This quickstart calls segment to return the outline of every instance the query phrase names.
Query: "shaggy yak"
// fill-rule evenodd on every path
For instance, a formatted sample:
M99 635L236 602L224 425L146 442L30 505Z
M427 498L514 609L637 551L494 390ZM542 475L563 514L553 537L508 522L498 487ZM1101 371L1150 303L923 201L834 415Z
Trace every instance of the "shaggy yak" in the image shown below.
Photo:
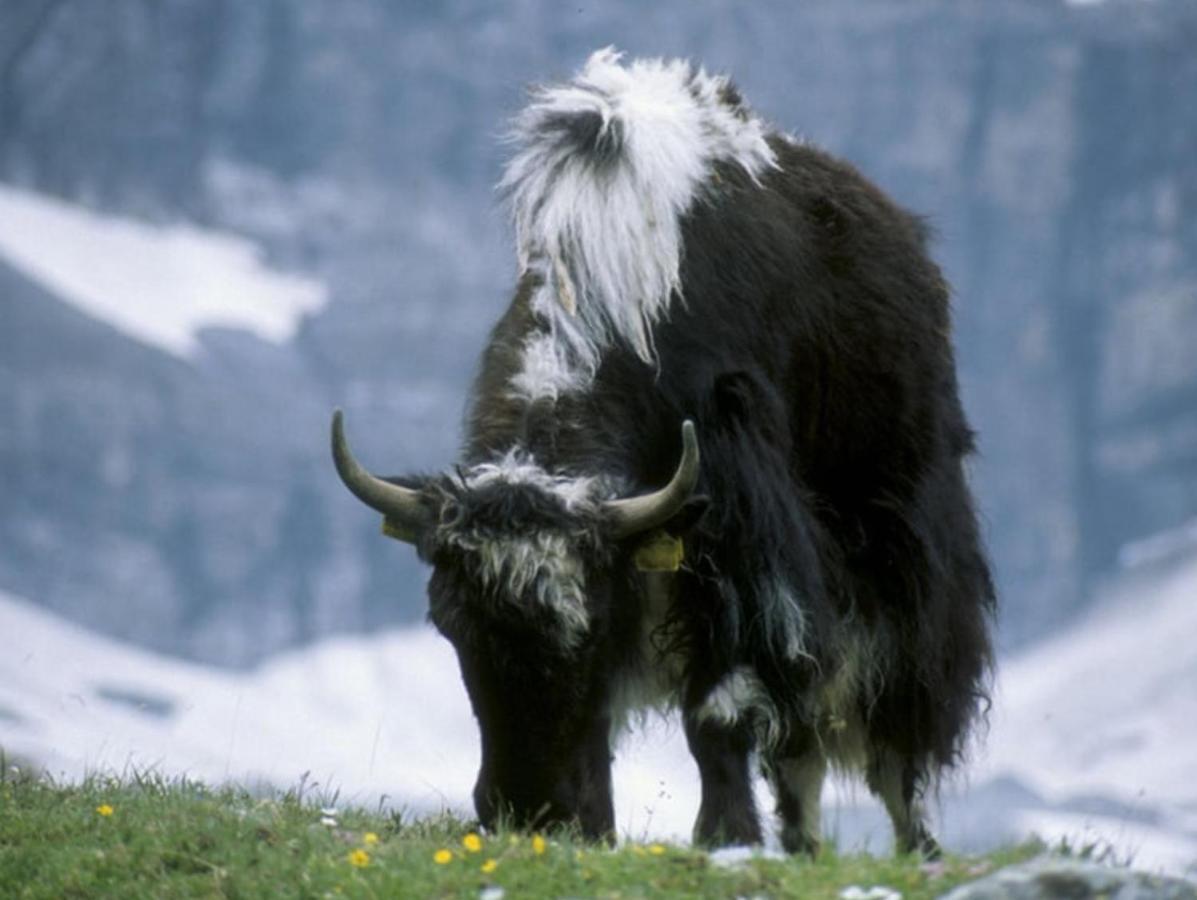
M755 753L776 796L781 842L791 853L819 848L821 787L829 764L860 772L888 811L900 851L936 852L922 802L945 768L958 763L987 694L994 595L963 465L974 444L957 392L947 284L928 255L926 229L850 166L763 124L729 81L680 61L631 61L604 49L570 82L537 89L514 125L516 149L501 184L514 216L520 274L513 298L482 353L459 464L442 476L384 479L370 474L350 455L337 411L332 448L341 480L431 566L429 619L454 646L481 736L481 764L473 799L485 827L503 819L529 828L571 822L592 839L614 834L611 769L614 741L635 712L678 707L702 783L694 839L708 845L762 840L751 787L750 757Z

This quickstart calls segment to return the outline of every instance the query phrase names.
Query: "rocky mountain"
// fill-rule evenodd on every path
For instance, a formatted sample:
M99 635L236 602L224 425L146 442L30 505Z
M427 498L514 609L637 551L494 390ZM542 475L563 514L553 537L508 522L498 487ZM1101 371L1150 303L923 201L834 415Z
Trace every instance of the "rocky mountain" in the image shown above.
M327 286L329 301L281 345L229 328L202 331L196 354L183 360L80 313L33 273L0 254L0 586L120 637L193 657L240 665L315 635L421 618L423 576L410 554L386 541L335 485L325 455L326 414L344 405L362 456L381 471L436 468L453 458L458 420L478 349L515 275L509 235L492 192L503 159L502 130L527 83L572 72L592 49L613 43L633 54L686 55L735 75L745 94L769 120L847 157L937 229L937 253L956 289L956 323L964 392L983 450L973 468L1004 600L1003 638L1011 647L1043 634L1073 615L1128 541L1185 522L1197 508L1197 91L1197 8L1185 0L1074 5L1036 0L961 5L940 1L834 3L556 5L537 0L484 8L469 3L291 2L10 0L0 11L0 180L151 224L190 221L253 239L275 267L304 273Z

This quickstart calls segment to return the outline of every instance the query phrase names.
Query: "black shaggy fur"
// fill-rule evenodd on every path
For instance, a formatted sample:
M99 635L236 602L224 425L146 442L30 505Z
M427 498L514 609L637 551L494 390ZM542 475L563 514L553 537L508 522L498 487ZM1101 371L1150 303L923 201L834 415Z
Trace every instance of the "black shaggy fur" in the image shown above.
M458 477L431 480L423 491L442 523L420 539L421 554L434 565L430 618L453 641L482 731L483 765L475 795L479 816L489 824L504 806L524 823L575 820L592 836L612 833L609 738L621 684L641 678L643 630L654 629L655 666L678 662L671 698L680 705L704 786L696 838L709 843L761 839L749 782L748 755L756 748L774 785L786 848L813 851L817 845L817 789L828 761L860 769L889 810L901 849L934 850L918 801L941 772L959 761L986 694L994 595L963 467L974 441L959 401L950 331L948 287L927 253L927 230L848 165L810 147L776 136L769 139L779 165L755 182L737 165L721 164L683 220L682 294L652 334L655 366L618 342L607 347L588 389L531 404L510 392L528 333L538 326L530 301L543 275L528 271L484 351L468 417L463 466L467 469L517 448L550 473L601 477L627 494L652 490L669 479L681 454L680 422L694 418L703 456L697 496L707 499L705 516L692 508L669 528L685 534L685 565L672 579L667 612L653 621L647 579L633 566L634 541L615 542L598 504L571 509L549 492L522 485L471 492ZM477 560L450 539L463 528L509 538L548 532L566 537L586 571L587 639L572 647L554 639L555 613L529 599L496 597L480 586ZM589 113L547 124L603 167L614 164L623 137ZM739 671L757 689L730 715L715 715L703 705ZM724 102L739 109L739 95L729 85Z

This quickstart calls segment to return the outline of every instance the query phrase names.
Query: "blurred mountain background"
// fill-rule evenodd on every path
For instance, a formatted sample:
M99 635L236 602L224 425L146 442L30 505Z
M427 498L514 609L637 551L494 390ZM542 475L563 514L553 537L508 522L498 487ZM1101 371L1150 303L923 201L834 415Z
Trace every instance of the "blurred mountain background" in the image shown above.
M570 75L593 49L612 43L632 55L683 55L730 74L766 120L844 156L936 229L936 255L956 289L956 337L966 403L981 440L973 474L1001 587L1003 648L1015 651L1077 619L1102 582L1137 556L1171 552L1153 534L1181 535L1197 515L1197 5L1187 0L1074 4L1044 0L803 3L461 2L157 0L5 0L0 18L0 589L115 638L189 659L239 668L336 632L363 633L424 618L424 573L411 552L378 536L378 523L338 485L327 455L327 422L333 405L345 407L358 454L379 472L439 469L454 460L464 396L489 327L506 305L516 274L510 229L492 191L504 159L503 130L531 82ZM180 319L191 281L209 279L219 302Z

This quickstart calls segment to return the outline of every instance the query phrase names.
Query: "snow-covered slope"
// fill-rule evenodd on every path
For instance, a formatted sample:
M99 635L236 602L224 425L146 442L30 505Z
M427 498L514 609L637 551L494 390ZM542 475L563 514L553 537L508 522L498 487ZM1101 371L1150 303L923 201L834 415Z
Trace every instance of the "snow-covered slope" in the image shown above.
M1034 772L1033 785L1047 796L1058 797L1111 790L1127 804L1184 800L1192 806L1193 824L1197 828L1197 567L1190 565L1189 577L1172 580L1165 591L1144 592L1140 603L1100 611L1083 625L1027 654L1003 674L999 724L990 742L989 763L995 770ZM1125 585L1133 591L1136 580Z
M1128 570L1081 623L1003 666L993 729L979 777L1016 779L1041 798L1018 816L1024 825L1046 833L1098 837L1174 867L1197 866L1197 553Z
M164 658L99 637L21 601L0 595L0 632L20 649L0 655L0 745L7 753L38 762L54 774L74 778L89 771L152 767L167 773L186 773L206 780L293 786L305 775L357 803L372 804L385 794L393 804L426 811L448 807L467 813L478 762L478 737L450 645L429 628L409 629L377 637L332 640L305 651L282 655L248 675L228 674ZM616 774L620 827L627 834L681 838L688 834L697 809L696 774L679 731L657 722L650 736L632 737Z
M226 674L157 657L90 634L17 600L0 596L0 630L18 650L0 656L0 744L7 752L38 760L53 772L76 776L88 770L154 766L207 779L294 785L305 774L355 802L372 803L384 793L392 803L420 811L448 806L467 813L478 753L476 732L450 646L427 628L368 638L342 639L283 656L247 675ZM1049 840L1104 841L1145 866L1184 872L1197 858L1197 553L1132 573L1111 588L1095 614L1069 632L1004 665L987 747L962 790L944 794L942 834L949 845L978 848L1036 831ZM625 742L616 769L617 822L625 835L685 838L699 802L696 772L677 726L655 721ZM866 792L839 787L827 793L839 802L824 819L843 844L885 849L885 827L875 803L859 810Z
M50 197L0 184L0 256L58 296L129 335L181 357L195 352L197 330L208 325L248 329L268 341L281 342L291 337L301 316L319 308L325 301L325 286L313 280L273 271L262 264L257 246L242 237L189 225L157 226L111 215L102 215Z
M89 771L152 767L207 779L295 785L303 774L355 794L389 794L420 805L463 804L476 761L470 714L456 680L451 648L426 629L372 639L332 641L304 653L281 656L249 675L229 674L161 657L93 635L28 604L7 598L0 600L0 632L15 638L19 651L0 656L0 733L7 752L35 759L52 772L74 777Z

